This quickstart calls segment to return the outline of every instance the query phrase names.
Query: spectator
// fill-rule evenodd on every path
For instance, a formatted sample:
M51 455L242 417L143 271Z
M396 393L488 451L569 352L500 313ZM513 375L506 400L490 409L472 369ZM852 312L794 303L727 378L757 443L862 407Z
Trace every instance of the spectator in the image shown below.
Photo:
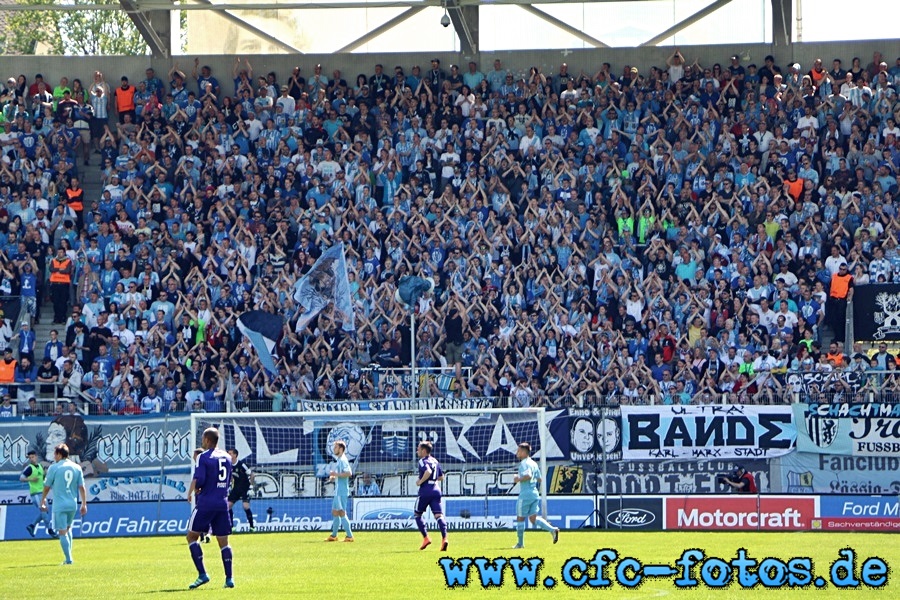
M382 493L378 483L372 477L370 473L362 473L361 480L358 484L356 494L358 496L380 496Z
M122 123L111 130L91 121L92 138L102 152L103 197L85 198L73 154L78 142L67 124L53 125L31 116L53 106L42 81L23 100L30 113L2 134L10 175L24 183L7 198L8 223L46 220L46 229L36 234L7 226L9 289L39 287L48 262L55 321L67 321L64 339L36 340L55 361L74 353L74 374L98 359L104 380L154 382L163 407L214 410L227 398L244 407L268 408L292 396L365 397L383 392L379 382L360 373L373 362L385 368L409 364L411 334L393 335L407 319L392 296L402 275L432 276L437 283L434 295L419 307L416 336L417 364L464 369L427 392L445 395L501 394L526 404L607 400L705 402L721 393L744 399L785 389L785 369L822 364L817 347L843 335L841 264L855 284L893 282L899 275L896 237L897 135L892 108L898 82L880 58L864 69L854 60L848 75L839 62L779 67L773 55L758 69L732 54L729 69L690 63L676 49L662 70L622 64L621 78L605 63L577 77L563 64L551 78L532 67L525 78L513 77L498 60L485 76L476 63L446 73L436 58L428 69L363 72L352 89L318 64L307 81L295 67L282 88L274 72L255 79L248 61L234 63L235 90L224 90L197 60L189 80L173 64L168 88L150 70L136 90L126 81L110 95L97 72L89 90L95 118L114 100ZM268 374L234 328L239 313L255 309L279 312L292 327L298 311L291 290L324 249L344 241L358 332L344 332L329 308L305 329L282 337L277 377ZM49 165L52 175L44 182L33 161ZM71 261L65 278L57 261ZM77 291L68 321L71 287Z

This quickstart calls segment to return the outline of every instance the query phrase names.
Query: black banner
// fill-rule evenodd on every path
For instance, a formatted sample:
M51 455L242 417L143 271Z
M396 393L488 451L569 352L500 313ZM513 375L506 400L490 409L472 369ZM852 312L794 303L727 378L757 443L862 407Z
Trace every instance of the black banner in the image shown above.
M854 339L868 341L874 340L881 341L895 341L900 340L900 284L874 284L856 287L853 294L854 332Z
M14 333L18 333L18 321L21 310L21 298L18 296L0 296L0 313L2 313L2 318L8 320Z
M601 465L595 470L586 470L584 477L584 489L586 493L609 494L717 494L730 493L732 488L717 483L716 479L719 475L730 474L738 462L754 475L759 490L764 493L770 492L770 461L762 459L742 460L696 460L692 461L670 460L620 460L607 462L605 476Z
M844 370L828 372L815 371L803 372L788 372L787 379L787 384L792 391L802 393L813 393L821 391L828 391L835 388L835 384L839 382L845 384L853 394L858 392L865 383L865 372Z
M622 455L621 412L618 407L595 407L588 409L569 408L570 436L570 459L576 463L600 463L604 460L619 460Z

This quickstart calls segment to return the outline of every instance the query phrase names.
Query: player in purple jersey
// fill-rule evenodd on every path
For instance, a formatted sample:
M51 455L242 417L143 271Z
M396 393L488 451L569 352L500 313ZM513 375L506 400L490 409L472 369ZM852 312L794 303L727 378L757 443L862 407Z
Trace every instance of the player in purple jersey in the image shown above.
M207 428L202 435L202 445L204 452L199 456L188 496L188 502L192 501L192 492L196 489L196 503L192 512L188 528L187 539L191 555L198 572L198 579L188 587L194 589L203 585L210 581L203 564L203 554L199 539L211 529L219 544L226 578L224 587L233 588L234 584L232 576L232 550L228 544L232 526L228 510L228 495L231 483L232 467L231 457L224 451L217 448L219 437L218 431L214 428Z
M443 479L443 471L438 461L432 456L433 444L428 441L423 441L417 446L418 464L418 477L417 484L419 488L418 497L415 512L415 521L419 530L423 537L423 541L420 550L424 549L431 544L424 521L423 515L429 508L437 522L442 536L441 551L446 551L449 544L447 534L447 523L443 517L441 488L440 483Z

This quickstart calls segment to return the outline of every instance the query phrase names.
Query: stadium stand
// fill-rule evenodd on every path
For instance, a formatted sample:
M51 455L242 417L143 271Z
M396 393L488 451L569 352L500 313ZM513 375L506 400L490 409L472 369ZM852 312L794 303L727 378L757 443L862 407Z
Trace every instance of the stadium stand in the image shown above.
M418 306L416 366L443 369L444 377L430 378L419 394L501 398L506 406L569 406L601 401L629 403L783 402L795 388L790 374L816 374L830 394L841 390L843 372L866 378L865 390L888 397L900 386L895 358L884 344L872 355L861 346L844 347L844 315L853 284L900 281L896 195L900 153L897 98L900 58L890 67L878 52L866 68L858 59L777 66L771 56L757 66L733 56L713 65L690 64L676 51L661 68L601 66L594 74L532 71L522 78L497 60L487 72L434 62L386 72L380 65L348 82L317 64L311 73L255 73L248 62L235 62L231 76L197 65L190 75L173 67L163 80L150 68L141 82L95 73L82 80L38 75L11 77L2 92L0 246L0 293L21 297L22 317L0 327L0 351L16 350L0 363L0 383L25 414L292 409L300 399L406 397L404 379L383 374L411 362L407 314L393 296L400 276L434 277L438 287ZM290 326L297 315L292 289L324 250L344 242L357 330L349 335L329 310L299 333ZM279 376L269 377L236 326L237 317L252 308L282 314L288 322L278 348ZM28 404L33 396L73 401Z

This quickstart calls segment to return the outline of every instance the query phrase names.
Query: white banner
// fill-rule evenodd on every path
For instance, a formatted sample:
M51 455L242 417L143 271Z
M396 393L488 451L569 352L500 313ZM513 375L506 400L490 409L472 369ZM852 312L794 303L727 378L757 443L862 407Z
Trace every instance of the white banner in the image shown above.
M86 489L89 501L94 502L152 501L161 500L187 500L187 492L191 478L191 474L175 474L163 476L126 476L91 478L86 480Z
M734 458L764 458L785 455L793 449L797 434L790 406L676 405L672 406L621 406L623 459L675 459L688 460Z

